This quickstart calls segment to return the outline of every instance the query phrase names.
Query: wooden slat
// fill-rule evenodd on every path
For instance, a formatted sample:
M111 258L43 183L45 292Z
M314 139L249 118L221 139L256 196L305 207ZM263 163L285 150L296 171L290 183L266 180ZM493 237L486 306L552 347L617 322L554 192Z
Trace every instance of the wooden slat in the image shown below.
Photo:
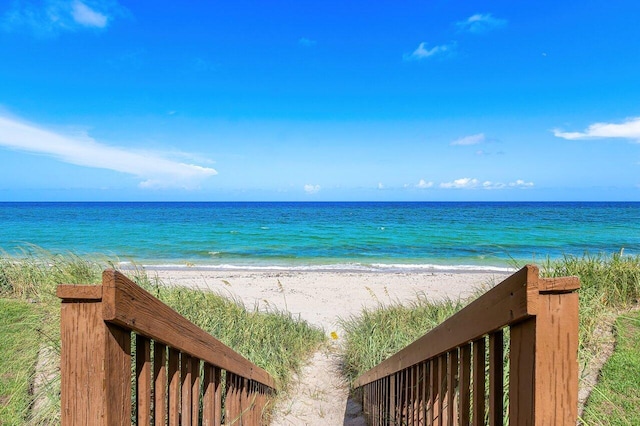
M427 413L429 409L429 364L428 360L422 363L422 420L422 424L427 424Z
M437 379L438 373L438 358L434 358L429 361L430 365L430 372L429 376L430 382L429 389L430 387L430 398L429 405L430 409L428 415L428 423L429 425L433 424L436 419L437 403L439 388Z
M209 426L220 425L220 404L217 398L216 391L220 392L218 388L220 385L220 374L217 368L209 364L205 363L204 368L204 383L203 406L203 426Z
M387 417L388 417L390 423L396 422L396 413L397 409L396 402L397 395L396 394L396 374L394 374L389 377L389 406L388 413Z
M192 388L191 384L192 370L191 357L185 353L181 353L181 360L180 364L181 376L181 426L191 426L191 410Z
M523 320L534 314L535 307L528 304L529 299L533 300L533 293L537 296L538 268L532 265L528 265L512 275L428 333L377 366L362 375L354 382L354 386L358 387L370 382L447 351L451 348L461 346L486 334L502 328L507 325Z
M535 372L535 352L536 318L533 318L510 327L510 359L509 392L510 397L509 404L509 415L510 423L516 425L534 425L534 394Z
M135 355L136 363L136 389L137 411L137 417L138 425L149 425L151 421L151 344L150 340L141 335L136 335L136 351Z
M486 362L485 351L485 338L481 338L473 342L473 395L472 420L474 426L484 426L485 401L485 366Z
M167 414L167 369L166 365L167 359L167 353L166 346L158 342L154 342L154 414L155 426L163 426L166 424Z
M460 352L461 362L460 366L459 401L459 417L461 426L469 423L470 419L470 411L471 401L470 397L471 387L471 345L468 344L461 347Z
M266 371L255 365L219 341L190 322L131 281L122 274L113 270L108 270L103 273L103 315L105 321L109 321L175 348L183 352L226 370L262 383L274 388L275 384L273 379Z
M448 389L447 396L447 425L457 425L458 412L456 405L456 386L458 378L458 352L456 348L455 350L450 351L448 357L447 380Z
M568 292L572 292L580 288L580 282L578 277L574 276L569 276L565 277L543 278L539 279L539 292L544 294L545 293L556 293L556 294Z
M199 425L200 392L200 360L196 358L192 357L191 360L191 399L192 397L191 406L191 419L192 425L197 426Z
M214 367L214 380L215 386L214 397L215 409L214 407L215 412L214 423L216 425L220 424L222 420L222 394L223 390L222 388L221 373L220 368Z
M447 358L446 353L438 357L438 381L439 391L438 406L439 418L437 424L438 426L442 426L446 425L446 417L445 402L447 398L447 384L446 380L447 376Z
M168 410L169 426L178 426L180 419L180 367L179 352L175 349L171 348L169 349L168 372L169 387Z
M503 387L504 383L503 376L504 361L503 350L503 331L499 330L489 335L489 401L490 405L489 410L489 420L490 426L495 426L502 425L503 411Z
M102 299L102 286L90 285L77 285L63 284L57 286L56 292L56 296L61 299L69 301L74 300L83 300L87 301L91 300L98 301Z

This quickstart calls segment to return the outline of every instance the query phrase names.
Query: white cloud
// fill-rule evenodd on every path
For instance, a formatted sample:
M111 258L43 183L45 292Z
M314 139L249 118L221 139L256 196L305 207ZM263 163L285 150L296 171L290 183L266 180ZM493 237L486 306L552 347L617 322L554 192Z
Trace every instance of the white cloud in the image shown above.
M106 169L136 176L141 179L140 187L149 188L179 187L187 189L196 187L204 179L217 174L216 169L175 161L151 152L142 152L120 147L109 146L98 142L86 135L66 136L9 118L0 116L0 146L16 150L48 155L66 163L95 168Z
M307 184L305 185L304 186L304 191L309 194L314 194L320 191L321 187L322 186L318 185Z
M516 188L529 188L534 186L534 183L532 182L526 182L523 180L519 179L514 182L508 184L509 187Z
M433 182L428 182L423 179L419 179L421 180L414 186L417 188L421 189L425 189L433 187Z
M498 28L503 27L507 24L507 20L493 17L491 13L485 14L474 14L465 20L456 22L456 25L460 31L464 31L474 33L484 33Z
M382 182L379 182L377 186L378 190L383 190L385 187Z
M526 182L523 180L519 179L513 182L507 184L500 182L485 181L480 184L479 180L474 178L462 178L449 182L444 182L440 184L440 188L451 189L476 189L495 190L513 188L530 188L534 186L534 182Z
M553 132L556 137L558 137L570 140L590 139L613 138L631 139L640 142L640 116L628 119L622 123L595 123L591 125L583 132L565 132L559 129L554 129Z
M428 49L425 42L421 42L417 48L410 54L404 54L404 60L420 60L435 56L440 56L444 54L453 52L455 48L455 43L446 44L442 45L438 45Z
M115 17L127 14L126 10L114 0L36 0L30 1L18 0L13 3L11 8L0 17L0 29L7 31L16 31L25 30L37 36L51 36L63 31L75 31L88 28L99 29L106 28Z
M72 15L75 21L79 24L87 27L91 27L104 28L107 24L108 20L107 16L92 9L85 4L79 1L74 1L72 7Z
M440 184L440 188L451 189L469 189L477 187L479 183L478 179L472 178L460 178L462 179L457 179L451 182L444 182Z
M485 142L486 138L484 133L477 134L466 136L459 138L451 142L450 145L455 146L463 146L474 145L479 144Z
M302 46L309 47L314 46L318 43L314 40L312 40L308 38L303 37L298 40L298 44Z

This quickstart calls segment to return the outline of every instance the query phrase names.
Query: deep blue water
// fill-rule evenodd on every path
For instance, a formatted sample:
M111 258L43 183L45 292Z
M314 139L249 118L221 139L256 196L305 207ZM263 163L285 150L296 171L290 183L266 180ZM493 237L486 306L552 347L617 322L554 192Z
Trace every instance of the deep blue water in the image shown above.
M433 268L462 269L502 268L510 265L510 259L539 262L549 257L617 252L624 248L626 254L640 254L640 203L283 203L0 203L0 248L12 254L32 244L53 252L73 252L79 254L104 254L147 265L200 266L223 268L256 268L425 269Z

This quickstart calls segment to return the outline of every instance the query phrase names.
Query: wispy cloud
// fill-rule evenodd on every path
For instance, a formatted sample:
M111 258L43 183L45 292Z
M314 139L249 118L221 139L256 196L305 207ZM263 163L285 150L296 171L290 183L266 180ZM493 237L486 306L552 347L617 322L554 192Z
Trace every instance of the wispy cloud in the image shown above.
M79 24L88 27L105 28L109 19L107 15L104 14L92 9L85 4L79 1L74 1L72 4L72 11L71 11L73 19Z
M583 132L566 132L559 129L553 129L554 136L570 140L592 139L615 138L631 139L640 142L640 117L634 118L630 118L621 123L595 123L591 125Z
M463 146L474 145L479 144L485 142L486 138L484 133L477 134L466 136L459 138L451 142L450 145L455 146Z
M317 193L321 190L321 186L316 184L316 185L311 184L307 184L305 185L304 186L304 191L308 194L313 194Z
M534 186L534 182L529 182L519 179L513 182L507 183L487 181L481 182L475 178L460 178L462 179L457 179L451 182L444 182L440 184L440 188L449 189L483 189L488 190L526 188L530 188Z
M318 43L314 40L312 40L308 38L303 37L298 40L298 44L302 46L307 47L315 46Z
M440 188L451 189L468 189L475 188L479 185L479 181L474 178L461 178L455 180L451 182L446 182L440 183Z
M417 188L421 189L425 189L433 187L434 183L430 181L428 182L423 179L419 179L421 180L414 186Z
M459 31L474 33L485 33L489 31L503 27L507 25L507 20L493 17L489 12L485 14L474 14L465 20L456 22L456 26Z
M124 13L124 9L114 0L37 0L33 1L19 0L0 18L0 28L7 32L25 30L37 36L51 36L63 31L77 31L83 29L105 29L115 17Z
M455 42L450 43L448 44L438 45L428 48L426 42L421 42L417 48L413 52L409 54L405 54L403 57L405 61L417 60L421 60L437 56L443 56L447 54L452 54L454 51L456 46Z
M50 131L31 124L21 122L11 118L0 116L0 147L46 155L50 156L67 163L88 167L106 169L137 176L141 181L139 186L143 188L156 188L177 187L187 189L195 189L202 180L217 174L216 169L176 161L152 152L142 152L120 147L109 146L96 141L85 134L72 136L65 135Z

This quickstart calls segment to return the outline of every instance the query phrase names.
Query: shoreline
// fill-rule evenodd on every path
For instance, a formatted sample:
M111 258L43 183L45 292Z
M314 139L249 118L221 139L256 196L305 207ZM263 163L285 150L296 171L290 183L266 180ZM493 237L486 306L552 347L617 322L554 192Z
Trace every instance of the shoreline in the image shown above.
M306 263L295 265L261 264L199 264L190 262L180 263L142 263L123 261L118 263L118 267L123 270L131 270L141 267L148 271L172 271L176 272L189 271L234 272L254 272L258 273L281 272L299 272L372 273L483 273L509 274L515 272L517 268L508 266L466 264L457 264L451 265L427 263L372 263L368 264L355 262L337 263L322 263L318 264Z

